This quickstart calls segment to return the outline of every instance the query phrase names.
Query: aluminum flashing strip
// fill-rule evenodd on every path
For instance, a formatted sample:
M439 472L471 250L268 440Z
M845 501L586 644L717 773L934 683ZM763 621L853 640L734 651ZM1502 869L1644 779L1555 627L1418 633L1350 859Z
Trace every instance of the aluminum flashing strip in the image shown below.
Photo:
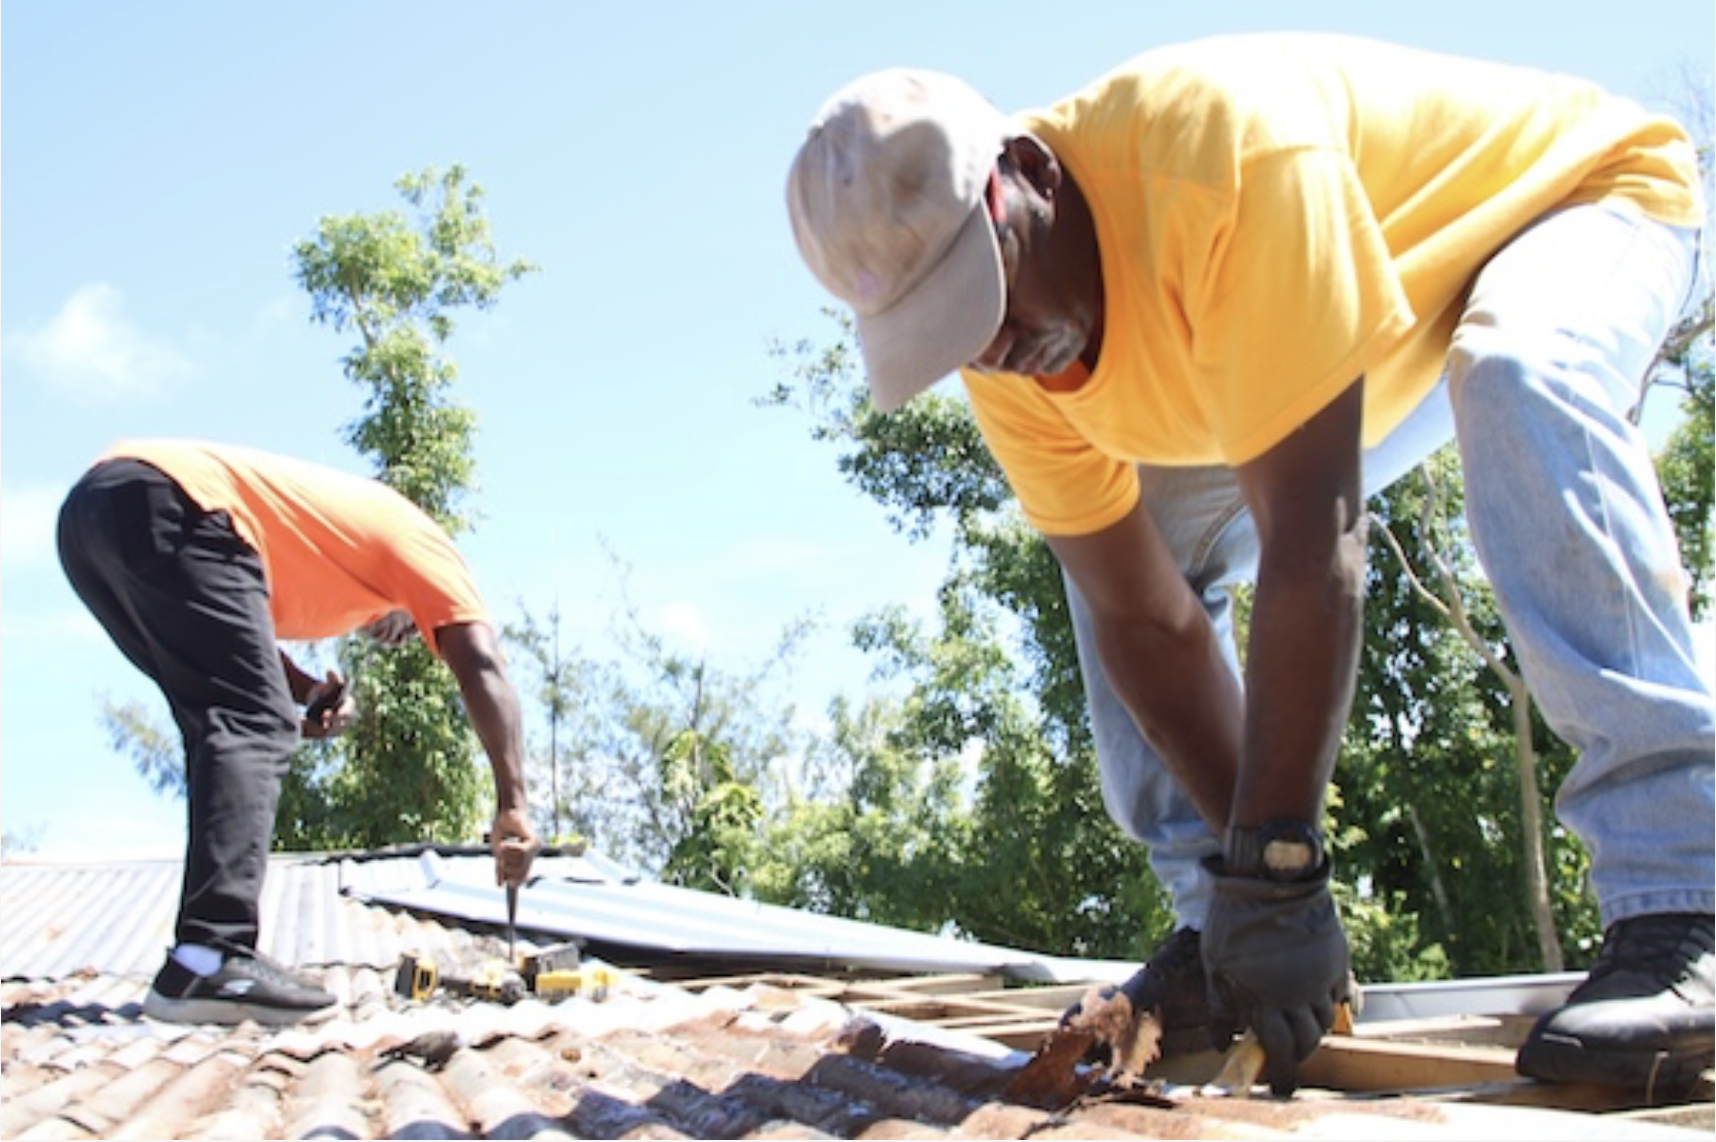
M1534 1016L1561 1006L1571 989L1585 978L1584 973L1557 973L1549 974L1499 976L1399 984L1372 984L1363 986L1363 1006L1358 1022L1389 1021L1462 1015L1518 1014Z

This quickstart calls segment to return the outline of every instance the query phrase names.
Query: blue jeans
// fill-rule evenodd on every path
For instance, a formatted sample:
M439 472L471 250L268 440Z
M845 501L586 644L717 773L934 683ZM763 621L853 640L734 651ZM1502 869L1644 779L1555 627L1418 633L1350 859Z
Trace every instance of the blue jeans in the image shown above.
M1576 749L1579 760L1557 792L1556 813L1586 846L1603 925L1645 913L1716 910L1716 726L1709 684L1697 667L1678 551L1646 444L1627 418L1653 356L1688 297L1696 232L1660 225L1624 208L1585 206L1553 212L1519 235L1480 271L1454 337L1443 380L1411 417L1364 457L1367 494L1381 491L1451 439L1457 440L1465 474L1468 521L1524 676L1548 724ZM1127 834L1149 846L1151 866L1172 897L1178 924L1202 928L1211 890L1199 859L1219 851L1219 841L1115 697L1097 660L1088 610L1069 578L1067 587L1108 812ZM1205 607L1237 673L1229 588L1255 579L1259 540L1235 482L1227 469L1139 467L1144 503Z

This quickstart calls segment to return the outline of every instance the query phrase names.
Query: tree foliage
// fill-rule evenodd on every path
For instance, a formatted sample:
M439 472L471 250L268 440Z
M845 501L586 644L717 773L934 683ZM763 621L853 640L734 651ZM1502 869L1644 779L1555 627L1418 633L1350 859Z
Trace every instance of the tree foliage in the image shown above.
M184 746L175 728L162 724L148 704L134 699L120 703L105 695L101 699L101 722L116 752L129 754L139 774L154 793L184 799L189 791Z
M934 858L916 857L917 874L833 890L823 866L852 852L829 835L863 820L848 807L798 810L816 889L782 876L794 902L860 901L865 911L1065 954L1141 956L1172 922L1140 847L1122 840L1102 809L1062 581L1047 546L1024 525L963 401L933 392L888 416L877 414L859 377L849 319L828 310L838 329L831 344L778 347L791 375L761 402L805 415L812 435L837 447L837 467L856 488L882 505L897 530L919 540L947 527L956 552L940 594L942 629L931 637L907 630L897 613L874 617L855 632L857 643L916 680L905 705L890 714L883 740L919 759L914 773L976 757L969 802L935 801ZM1548 732L1511 668L1506 636L1464 533L1457 463L1450 451L1370 505L1376 519L1359 686L1329 802L1340 880L1336 890L1361 978L1419 979L1559 968L1561 934L1583 955L1601 938L1582 847L1553 820L1549 799L1573 760L1570 749ZM1681 495L1688 516L1708 527L1708 412L1694 412ZM1459 603L1463 632L1418 576L1433 565ZM941 911L921 907L925 897L946 902ZM1702 460L1705 484L1689 477Z
M803 731L795 726L793 706L776 697L772 687L790 668L811 625L805 620L790 621L760 663L739 663L678 645L645 622L628 595L629 568L610 553L621 597L610 624L617 657L604 663L582 656L562 662L558 673L545 669L543 625L521 602L521 618L505 628L509 644L524 648L527 667L541 683L535 691L552 733L556 708L569 735L560 784L568 826L606 855L670 882L740 895L751 894L763 853L762 823L790 798L790 761L802 754ZM541 725L536 725L534 755L540 756ZM550 809L537 798L538 815Z
M420 506L455 536L470 526L462 501L473 480L475 414L448 399L458 368L441 350L455 329L455 310L491 308L505 285L535 268L522 260L503 262L496 254L482 207L483 192L457 164L443 173L432 168L402 177L395 186L415 214L392 211L324 217L315 236L294 246L297 280L312 298L312 320L358 338L341 362L347 377L364 390L364 413L345 428L345 440L376 465L377 476ZM287 847L369 846L407 840L472 840L487 816L475 735L464 716L455 681L418 640L396 650L382 650L355 636L341 641L338 657L359 702L359 715L344 737L298 750L283 788L277 842Z
M809 767L816 777L802 788L794 788L766 823L753 883L757 897L770 902L910 929L939 931L950 917L948 875L962 773L957 760L929 758L906 741L900 704L874 696L855 706L845 697L835 697L828 708L830 731L810 744Z
M502 634L508 645L518 651L517 670L522 700L533 700L546 722L545 733L533 733L527 748L527 770L537 831L553 845L587 840L599 829L595 810L601 790L599 778L609 696L617 690L611 668L584 655L562 650L560 609L557 601L541 620L520 599L517 618L503 626Z
M1372 501L1373 534L1358 689L1337 772L1337 840L1344 867L1362 878L1395 915L1412 917L1420 944L1408 962L1376 963L1377 978L1419 978L1422 957L1459 976L1562 968L1560 932L1585 937L1596 924L1594 904L1585 891L1583 854L1551 820L1549 797L1573 761L1570 749L1545 729L1511 659L1505 633L1464 531L1457 457L1450 447Z
M1680 420L1656 460L1666 501L1689 579L1688 596L1694 617L1708 617L1712 604L1712 567L1716 560L1716 425L1716 397L1713 392L1712 327L1716 324L1716 300L1707 289L1701 293L1695 310L1680 322L1666 344L1655 373L1656 382L1679 392Z
M440 351L455 329L455 310L493 308L504 285L537 268L523 259L501 262L491 241L481 187L467 182L466 169L456 164L444 172L431 168L399 178L395 187L416 213L412 218L398 211L323 217L314 236L295 245L296 279L311 297L313 321L359 337L341 363L348 378L365 390L364 414L345 428L346 442L378 464L378 476L419 505L456 536L469 525L459 503L473 479L475 414L445 396L457 377L457 366Z
M918 834L933 838L924 874L900 880L899 889L911 895L925 926L957 931L985 941L1064 955L1141 957L1170 924L1138 847L1126 842L1101 808L1093 752L1087 741L1068 749L1068 736L1042 708L1028 672L1020 668L1037 656L1028 628L1019 627L977 582L955 574L939 593L937 626L926 633L896 609L872 616L855 631L856 643L881 659L881 674L911 681L892 741L910 751L920 772L958 775L961 784L940 799L941 819L920 824Z
M902 705L889 713L885 745L912 761L891 771L921 783L931 774L958 773L961 781L929 805L938 815L921 828L935 843L913 851L913 874L862 885L869 913L916 917L915 926L963 931L977 938L1065 954L1138 957L1148 950L1172 923L1141 848L1127 842L1103 810L1060 571L1045 543L1021 521L1008 486L962 401L932 392L887 417L876 411L856 371L850 320L830 311L839 331L831 346L803 342L777 351L792 362L790 376L762 400L765 405L792 408L809 419L812 435L838 447L837 466L852 484L880 504L897 531L920 540L945 527L952 534L954 558L938 597L938 628L926 634L894 610L871 616L854 631L855 644L879 657L879 673L909 683Z

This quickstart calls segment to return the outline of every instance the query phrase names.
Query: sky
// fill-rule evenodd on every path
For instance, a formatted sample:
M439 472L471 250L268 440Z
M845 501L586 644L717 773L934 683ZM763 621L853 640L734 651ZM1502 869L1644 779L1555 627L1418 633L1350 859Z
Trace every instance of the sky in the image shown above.
M1046 104L1150 46L1238 30L1335 30L1584 75L1661 110L1682 107L1692 86L1710 87L1716 12L1708 0L1638 0L1595 19L1547 2L1254 2L864 3L451 3L444 0L301 0L279 3L11 0L0 24L0 816L6 834L45 855L175 855L183 848L183 803L152 793L100 728L102 698L165 709L151 683L126 663L67 586L53 549L53 523L63 494L102 449L123 436L197 436L289 453L361 473L368 467L341 439L363 398L339 367L352 339L311 321L309 299L293 280L290 252L325 216L404 209L393 183L404 173L462 163L481 187L498 253L542 267L506 288L493 311L461 314L447 350L461 374L449 397L478 412L476 530L460 542L483 593L501 620L560 607L563 644L602 657L621 587L649 627L734 674L761 663L786 625L809 616L819 625L792 672L788 695L811 717L837 693L858 697L872 682L845 632L866 611L897 603L927 616L948 555L944 541L910 542L837 473L833 448L810 440L803 417L755 403L786 371L771 345L833 338L827 298L796 255L784 206L785 173L810 117L833 90L868 70L904 64L955 72L1009 110Z

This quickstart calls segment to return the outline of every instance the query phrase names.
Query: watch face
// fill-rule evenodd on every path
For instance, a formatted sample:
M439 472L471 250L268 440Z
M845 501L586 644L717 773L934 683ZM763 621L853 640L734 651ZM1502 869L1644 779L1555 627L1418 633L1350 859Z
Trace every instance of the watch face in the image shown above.
M1324 864L1324 848L1320 832L1308 822L1296 820L1270 820L1257 825L1230 828L1226 839L1224 856L1227 867L1240 875L1261 876L1278 880L1298 880L1320 872Z
M1263 865L1268 871L1293 873L1302 872L1315 866L1317 859L1315 846L1308 841L1277 839L1268 842L1263 849Z

